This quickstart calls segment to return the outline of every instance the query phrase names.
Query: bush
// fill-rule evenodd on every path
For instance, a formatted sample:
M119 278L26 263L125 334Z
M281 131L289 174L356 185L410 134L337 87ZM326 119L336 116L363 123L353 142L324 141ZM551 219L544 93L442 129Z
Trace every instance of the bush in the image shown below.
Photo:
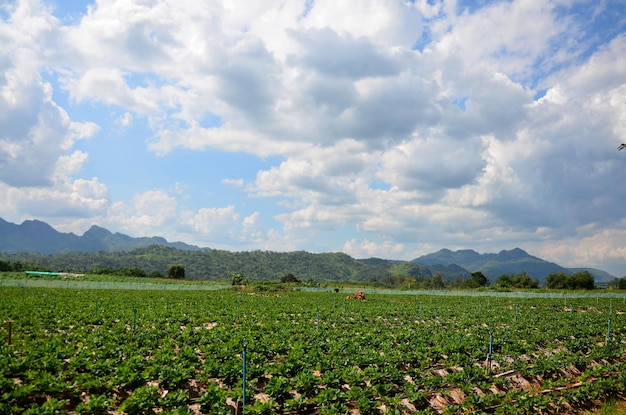
M249 282L248 278L243 274L239 272L232 272L231 275L231 285L247 285Z
M148 277L151 278L157 278L155 279L165 278L165 275L162 273L158 271L153 271L149 273Z
M519 274L513 275L508 275L506 274L502 275L495 280L495 286L499 288L499 287L512 288L538 288L539 284L538 279L531 279L526 272L520 272Z
M183 266L179 264L175 265L171 265L168 269L167 273L169 278L178 279L184 279L185 277L185 270Z
M297 283L301 282L291 273L289 273L280 278L280 282L283 283Z
M593 276L588 270L580 270L571 275L567 275L561 272L549 274L546 278L546 287L552 289L583 289L590 290L595 288L595 281Z

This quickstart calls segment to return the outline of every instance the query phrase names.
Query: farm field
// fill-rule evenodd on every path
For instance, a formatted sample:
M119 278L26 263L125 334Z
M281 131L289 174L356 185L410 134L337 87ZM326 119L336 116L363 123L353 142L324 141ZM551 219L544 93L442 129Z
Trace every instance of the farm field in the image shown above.
M107 413L229 414L238 401L246 414L314 414L491 413L506 414L573 413L585 410L626 392L625 304L622 298L584 297L536 298L371 294L363 301L345 301L342 293L326 292L247 293L230 290L200 291L130 290L11 287L0 287L0 414Z

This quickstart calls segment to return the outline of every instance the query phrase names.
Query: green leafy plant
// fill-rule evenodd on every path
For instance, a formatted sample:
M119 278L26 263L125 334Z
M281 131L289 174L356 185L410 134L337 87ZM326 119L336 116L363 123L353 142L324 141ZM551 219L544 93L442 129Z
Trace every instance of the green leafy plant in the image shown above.
M130 396L120 405L120 410L127 413L129 415L136 415L145 414L151 411L158 406L158 399L157 388L152 386L143 386L134 390Z

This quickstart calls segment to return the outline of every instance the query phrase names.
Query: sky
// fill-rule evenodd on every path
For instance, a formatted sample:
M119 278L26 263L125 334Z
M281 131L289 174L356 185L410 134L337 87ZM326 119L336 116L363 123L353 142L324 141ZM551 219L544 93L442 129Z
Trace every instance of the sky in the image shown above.
M204 247L237 251L264 250L276 251L343 252L357 258L411 259L442 249L472 249L484 253L519 247L531 254L567 267L597 267L620 277L626 275L626 151L616 150L626 139L626 0L522 0L506 1L402 0L110 0L86 1L0 1L0 217L15 224L30 219L43 220L60 231L81 235L94 224L135 237L155 235Z

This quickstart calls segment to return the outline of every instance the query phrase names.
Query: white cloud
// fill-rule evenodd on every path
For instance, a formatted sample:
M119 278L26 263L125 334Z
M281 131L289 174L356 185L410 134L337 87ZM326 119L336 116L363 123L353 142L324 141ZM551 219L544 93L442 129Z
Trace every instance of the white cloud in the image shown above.
M172 191L176 194L185 198L188 198L187 192L188 186L180 182L175 182L171 187Z
M224 184L236 187L243 187L244 185L244 179L238 178L240 179L223 179L222 182Z
M79 172L87 161L88 159L88 154L79 150L77 150L66 156L59 157L56 167L55 176L58 181L63 181Z
M100 126L95 123L91 122L80 122L70 121L70 130L72 131L74 140L80 139L89 138L96 134L100 130Z
M231 205L223 208L205 208L201 209L190 217L191 221L190 225L205 238L218 240L222 239L231 240L234 236L234 230L240 215L235 211L235 207Z
M438 39L431 49L452 61L461 61L462 69L473 68L504 73L524 79L530 75L538 61L549 61L551 55L555 55L559 51L555 41L576 33L569 22L558 17L555 4L550 2L517 0L509 2L498 2L490 3L473 13L464 13L458 16L447 15L448 22L452 26L442 26L442 33L436 33ZM457 65L449 69L458 69ZM555 64L545 63L551 67Z
M613 224L609 229L592 223L572 230L572 236L558 237L558 242L548 236L544 239L528 245L529 251L538 256L554 262L572 267L592 267L608 271L619 278L626 276L626 267L623 260L626 254L626 224L623 220Z
M160 110L159 106L160 102L163 98L163 92L153 87L142 87L130 88L127 83L122 72L118 69L108 68L97 68L88 70L83 74L81 78L75 81L71 80L66 80L65 87L69 89L72 98L79 103L83 101L90 100L98 101L108 104L130 109L142 115L146 115ZM124 118L129 118L125 114Z
M177 203L176 199L163 190L150 190L134 195L131 205L121 202L116 202L112 203L101 226L108 226L115 230L120 229L124 229L127 234L134 236L150 236L157 235L164 236L163 233L170 233L172 224L176 222L177 208Z
M480 156L482 145L478 140L455 141L440 135L423 138L416 137L389 150L382 155L381 166L377 176L389 185L400 189L427 192L437 191L444 192L448 189L460 187L473 182L484 166Z
M71 147L73 132L67 113L52 101L50 85L42 82L37 74L25 76L15 67L5 73L6 83L1 86L2 92L0 99L0 116L0 181L16 186L49 184L51 175L58 159ZM13 97L20 96L19 100Z
M355 239L351 239L344 244L342 251L356 258L378 257L385 258L393 258L398 256L404 254L404 247L402 244L394 243L390 241L383 241L382 243L378 243L365 239L359 242Z
M125 127L128 127L132 125L133 121L133 117L131 113L129 112L125 112L123 116L119 117L117 121L118 123L119 124Z
M303 31L290 31L291 35L296 39L300 47L298 53L290 56L292 62L331 77L358 79L369 77L383 77L397 75L401 69L399 63L395 61L386 49L379 47L368 38L355 38L347 34L339 33L326 27L322 29L311 29Z
M160 225L165 221L170 219L175 215L176 209L176 199L161 190L152 190L136 195L134 198L134 208L138 216L146 218L151 221L156 221L155 225Z
M106 185L99 182L96 177L90 180L80 179L64 183L57 183L53 186L41 187L30 187L18 188L0 183L0 190L4 196L0 204L0 211L4 212L3 218L17 222L33 217L45 219L54 224L69 220L75 217L79 218L97 216L106 212L109 204Z
M24 1L9 7L11 17L8 21L0 20L0 37L4 46L0 52L0 68L3 74L0 78L0 181L11 186L51 186L56 166L73 146L74 140L92 136L99 129L94 123L88 122L84 123L72 122L65 110L54 101L52 85L42 79L38 68L55 49L57 21L48 12L47 8L37 1Z
M239 240L247 244L254 246L264 245L266 242L266 236L264 232L264 228L261 222L261 213L257 211L248 216L243 219L242 224L242 230L240 235Z
M18 217L42 211L47 199L58 217L90 217L137 236L152 233L205 245L292 248L332 244L356 255L402 257L430 247L480 247L497 250L525 243L561 258L618 260L622 232L623 202L625 198L623 158L615 149L626 137L626 37L620 34L595 50L602 37L591 38L589 25L571 12L571 3L520 0L480 3L461 11L465 3L385 0L245 3L237 0L210 3L196 1L96 1L81 19L68 26L56 20L41 1L21 1L6 7L11 17L0 21L0 143L0 184L4 192L3 211ZM141 141L165 163L179 155L176 150L241 152L280 161L263 164L255 178L229 165L228 178L212 177L217 183L245 189L250 197L275 199L280 209L250 211L227 198L214 207L194 194L197 189L178 175L149 189L126 190L133 200L110 200L107 184L97 177L80 177L97 157L76 140L141 128ZM85 116L103 107L108 115L90 121ZM548 242L561 240L570 248L547 250ZM603 10L584 3L575 4L590 14ZM611 256L604 256L594 246L602 246Z
M355 2L343 0L317 0L303 22L303 26L320 28L329 27L338 32L345 32L355 37L361 37L374 39L378 42L392 46L401 46L410 48L422 34L422 18L417 7L412 7L409 3L390 0L379 0Z

